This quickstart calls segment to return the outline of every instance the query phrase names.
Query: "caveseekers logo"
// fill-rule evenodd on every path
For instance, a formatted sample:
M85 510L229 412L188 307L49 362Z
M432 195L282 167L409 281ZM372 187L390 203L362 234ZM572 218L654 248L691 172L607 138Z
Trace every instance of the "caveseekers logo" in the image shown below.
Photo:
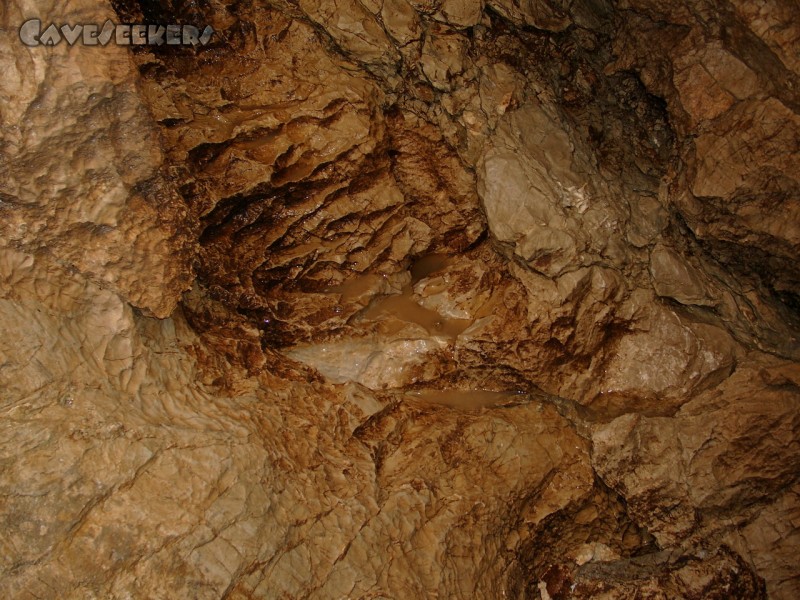
M104 46L112 42L118 45L143 45L158 46L165 45L204 46L210 42L215 30L209 25L201 31L196 27L188 25L116 24L108 20L101 26L94 24L63 24L59 26L52 24L43 29L41 19L30 19L20 27L19 36L23 44L33 47L40 46L55 46L64 41L71 46L77 43L88 46Z

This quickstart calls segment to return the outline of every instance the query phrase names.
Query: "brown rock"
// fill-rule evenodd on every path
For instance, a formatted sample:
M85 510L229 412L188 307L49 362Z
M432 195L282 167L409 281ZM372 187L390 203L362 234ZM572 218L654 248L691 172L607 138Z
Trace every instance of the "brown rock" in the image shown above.
M659 296L673 298L682 304L709 305L715 304L704 287L702 274L684 261L675 251L659 243L651 252L650 261L650 272L655 290Z
M52 598L774 598L797 598L800 348L797 194L799 11L790 1L666 4L649 0L602 2L419 0L241 3L197 3L82 0L60 5L11 1L1 11L0 143L0 596ZM27 47L15 35L32 11L54 22L175 22L214 26L208 46Z
M0 212L0 245L48 255L52 260L78 270L97 283L110 287L136 306L161 318L170 314L193 278L190 263L196 245L192 237L195 225L167 175L157 131L138 92L136 71L128 52L122 47L108 46L90 63L64 43L48 50L23 45L15 34L29 14L26 7L13 1L1 14L6 33L2 58L4 71L2 125L4 136L0 166ZM67 12L46 2L36 5L41 17L51 12L60 18L102 23L113 14L107 6L89 1L74 3ZM142 280L141 272L149 273L149 281Z

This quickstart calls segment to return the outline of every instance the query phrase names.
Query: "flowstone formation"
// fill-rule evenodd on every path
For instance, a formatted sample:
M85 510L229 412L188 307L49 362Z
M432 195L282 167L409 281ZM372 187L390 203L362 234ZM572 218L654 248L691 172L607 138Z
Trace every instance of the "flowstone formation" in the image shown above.
M647 0L398 0L153 2L142 0L9 0L0 9L0 412L0 595L4 598L516 598L789 599L800 595L800 45L800 10L791 0L660 3ZM161 23L214 28L207 45L26 46L18 28L33 17L46 24Z

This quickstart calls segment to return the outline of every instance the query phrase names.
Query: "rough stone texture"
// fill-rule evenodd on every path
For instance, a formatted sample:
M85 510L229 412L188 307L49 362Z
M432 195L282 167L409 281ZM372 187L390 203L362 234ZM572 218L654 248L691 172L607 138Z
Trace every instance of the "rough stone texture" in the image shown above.
M796 6L790 2L770 2L757 8L745 2L734 2L719 10L711 3L697 2L696 12L665 10L657 3L632 1L623 5L636 16L624 26L615 46L618 56L614 69L637 69L646 85L666 101L672 125L685 141L680 150L681 168L672 179L670 199L702 246L722 263L750 273L792 305L796 304L798 235L798 181L800 149L798 107L800 83L796 49L800 28L795 17Z
M27 2L6 4L2 12L2 112L0 116L3 135L0 164L0 245L46 256L118 292L134 305L162 318L172 313L180 294L190 286L192 275L189 267L195 245L191 225L176 231L174 224L187 220L185 207L166 171L158 133L137 90L138 78L130 56L124 48L107 46L89 61L80 52L67 50L66 42L46 51L22 45L16 34L20 24L29 17L57 19L59 23L74 20L102 23L114 14L107 5L76 1L67 3ZM75 174L84 174L79 187ZM149 280L142 279L141 272L149 273Z
M792 600L800 595L800 454L799 85L800 14L793 2L691 2L670 6L648 0L608 2L417 0L239 3L13 0L0 7L0 120L0 412L0 596L11 598L770 598ZM115 14L122 21L209 23L217 30L211 45L197 48L27 48L15 35L21 21L101 22Z
M356 597L435 592L490 596L507 585L503 566L513 560L514 538L592 487L587 445L552 407L530 402L497 411L467 414L439 407L379 399L364 389L285 380L266 373L242 382L232 395L214 393L197 382L196 338L179 315L161 322L139 317L115 295L64 271L43 269L27 255L9 252L3 257L3 287L14 286L0 304L9 337L26 341L3 366L3 482L3 595L53 597L273 597L282 592L299 597Z
M648 529L664 547L689 539L705 545L716 538L739 544L745 558L754 561L751 548L757 547L770 553L769 565L762 562L760 572L769 580L772 597L789 597L797 590L798 573L783 566L791 563L796 552L797 530L789 524L797 519L788 514L773 525L750 525L749 521L761 519L775 522L775 513L797 511L797 497L793 490L800 470L798 444L800 421L796 413L799 375L797 365L761 359L754 366L747 360L722 384L695 397L669 419L629 414L593 431L593 463L599 475L626 498L628 508L635 521ZM765 532L776 526L788 537L786 543ZM757 508L761 503L768 506L761 515Z

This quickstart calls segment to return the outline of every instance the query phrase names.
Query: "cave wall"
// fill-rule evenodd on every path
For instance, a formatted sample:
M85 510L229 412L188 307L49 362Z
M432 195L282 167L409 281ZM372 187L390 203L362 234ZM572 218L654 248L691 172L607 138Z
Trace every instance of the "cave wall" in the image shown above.
M798 594L800 377L798 361L798 13L793 3L691 2L667 9L652 1L450 1L181 3L13 0L0 8L1 87L0 320L2 593L9 598L406 598L410 597L549 598L794 598ZM171 21L213 25L216 37L205 47L25 47L16 34L22 21L33 16L54 22Z

